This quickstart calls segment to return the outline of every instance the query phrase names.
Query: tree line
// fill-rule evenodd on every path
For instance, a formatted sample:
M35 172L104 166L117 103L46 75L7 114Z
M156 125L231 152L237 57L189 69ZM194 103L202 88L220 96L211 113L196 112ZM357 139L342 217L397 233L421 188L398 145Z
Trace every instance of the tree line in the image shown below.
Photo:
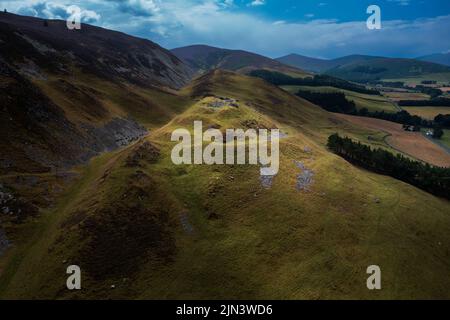
M450 99L442 97L432 99L428 100L400 100L398 103L399 106L450 106Z
M254 70L249 73L250 76L257 77L261 78L277 86L286 85L311 86L317 87L318 86L330 86L338 88L352 91L365 94L376 95L380 95L379 91L371 89L368 89L364 86L355 84L345 80L340 79L326 75L316 75L313 77L299 78L295 78L285 74L278 72L270 71L261 69L259 70Z
M380 148L373 149L369 146L353 141L347 137L341 137L336 133L329 136L327 145L330 150L352 163L367 169L378 173L387 175L415 186L437 196L450 199L450 168L443 168L434 166L407 158L400 154L396 155Z
M357 111L355 103L352 101L347 100L345 94L341 92L319 92L300 90L295 94L317 105L330 112L342 113L349 114L355 114Z
M344 93L338 92L315 92L300 90L295 94L317 105L330 112L342 113L347 114L375 118L417 127L419 130L420 127L435 128L450 128L450 115L444 115L440 114L433 119L435 120L428 120L416 115L412 115L404 110L398 112L370 111L366 108L357 109L355 103L347 99Z
M414 89L417 92L423 93L429 95L431 100L432 99L433 99L443 94L443 93L440 89L422 85L424 84L432 84L436 81L427 80L426 81L422 81L421 85L416 85ZM384 87L398 88L402 89L411 90L411 87L407 86L404 82L400 81L384 81L375 80L366 82L370 85L376 85L374 86L380 85Z
M429 95L431 99L433 99L441 95L442 95L443 92L439 89L421 85L417 85L416 84L415 89L422 93Z

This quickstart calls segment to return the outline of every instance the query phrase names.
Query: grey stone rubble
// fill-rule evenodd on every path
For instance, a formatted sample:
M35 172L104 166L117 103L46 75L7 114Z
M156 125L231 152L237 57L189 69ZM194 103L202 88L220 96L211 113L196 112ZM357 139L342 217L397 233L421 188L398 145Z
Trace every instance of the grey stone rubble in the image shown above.
M3 186L4 185L0 184L0 213L5 214L13 214L13 213L10 208L10 206L15 200L14 196L6 191Z
M273 180L275 176L276 175L264 175L266 176L260 175L260 182L262 187L266 189L270 189L272 186ZM282 139L288 137L288 133L282 132L280 130L279 138ZM268 135L270 141L270 134L269 136ZM228 142L228 138L227 136L227 140Z
M189 221L187 212L183 211L184 212L180 212L179 217L180 217L180 221L183 228L186 233L191 234L193 231L194 230L192 225L191 225Z
M8 247L11 245L9 240L6 237L5 233L1 228L0 231L0 256L4 254Z
M227 106L238 107L237 100L232 98L222 97L216 97L215 100L209 103L208 104L209 107L215 108L219 108Z
M272 186L273 180L275 176L276 175L260 175L260 178L261 186L266 189L270 189Z
M96 128L86 126L87 131L95 138L95 149L103 151L110 151L122 146L125 146L147 134L147 130L136 122L135 120L128 118L125 119L121 118L114 118L104 126Z
M305 146L303 150L305 153L311 153L312 151L312 149L310 147L306 146Z
M313 183L313 178L314 172L306 167L302 162L295 160L294 161L295 165L301 170L301 173L297 175L297 181L296 186L299 191L301 190L305 190L305 191L309 190L309 186Z

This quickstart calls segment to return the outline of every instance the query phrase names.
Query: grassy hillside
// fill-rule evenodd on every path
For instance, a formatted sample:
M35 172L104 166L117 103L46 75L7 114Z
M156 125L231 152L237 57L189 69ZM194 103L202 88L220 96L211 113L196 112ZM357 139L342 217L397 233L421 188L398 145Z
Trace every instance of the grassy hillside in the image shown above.
M202 45L194 45L190 46L172 49L172 52L179 58L186 62L194 70L198 73L202 73L217 68L234 71L244 74L247 74L253 70L262 69L281 72L296 77L304 77L310 74L301 69L287 65L275 60L248 51L224 49Z
M416 59L426 61L430 62L437 63L445 65L450 66L450 53L437 53L435 54L434 54L423 56Z
M379 137L376 131L354 126L315 106L261 80L216 70L203 76L175 96L187 103L165 125L155 125L151 134L130 146L96 157L86 166L78 168L78 177L59 197L56 205L43 211L40 217L30 220L15 231L14 246L0 261L0 298L159 298L226 299L239 298L255 299L394 298L449 298L450 204L402 182L357 168L327 150L325 146L328 135L336 131L356 139L365 139L369 133ZM172 130L181 126L191 129L193 120L203 120L204 126L213 125L221 130L236 127L278 128L287 135L280 141L280 170L269 185L261 183L258 166L243 165L227 166L173 165L169 156L174 143L169 141ZM65 291L65 268L70 264L79 264L83 271L83 290L76 292ZM375 292L366 289L366 267L372 264L381 266L383 290ZM238 106L210 107L209 102L219 96L237 99ZM314 174L307 184L301 179L307 169ZM143 113L143 121L150 123L150 119ZM304 188L298 189L300 179Z
M321 73L331 69L339 66L357 62L362 62L367 61L378 58L378 57L362 55L351 55L338 58L334 59L327 59L313 58L296 54L290 54L285 56L278 58L276 60L288 65L305 70L315 72Z
M450 72L450 67L438 64L422 61L410 59L379 58L366 61L349 63L334 68L326 71L326 73L333 76L351 81L361 82L365 82L373 80L388 79L392 81L402 78L415 77L427 77L432 74L440 74Z
M275 59L280 62L294 67L313 72L322 72L332 67L332 63L330 60L320 59L304 56L296 54L291 54Z

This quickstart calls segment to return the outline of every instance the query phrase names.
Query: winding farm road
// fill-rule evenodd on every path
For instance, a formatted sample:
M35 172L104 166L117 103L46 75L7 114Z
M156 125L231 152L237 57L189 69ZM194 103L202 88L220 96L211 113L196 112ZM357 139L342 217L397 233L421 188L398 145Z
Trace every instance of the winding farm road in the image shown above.
M386 143L393 148L414 158L427 162L436 166L445 167L450 167L450 154L443 148L429 140L420 133L422 132L411 132L403 130L402 125L394 122L372 118L339 114L334 114L339 118L357 126L384 132L389 134L389 136L385 138Z

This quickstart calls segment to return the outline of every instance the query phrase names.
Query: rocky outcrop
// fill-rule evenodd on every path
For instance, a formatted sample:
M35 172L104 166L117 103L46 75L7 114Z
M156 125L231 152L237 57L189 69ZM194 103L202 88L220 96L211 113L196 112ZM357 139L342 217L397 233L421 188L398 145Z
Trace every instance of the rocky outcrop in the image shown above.
M0 60L0 135L5 138L0 141L0 146L3 151L0 155L0 173L19 172L46 172L55 167L68 167L85 162L98 153L112 150L128 144L146 134L146 129L130 118L114 118L103 125L95 126L87 123L75 124L68 120L61 108L53 102L35 85L25 77L21 75L5 62Z

